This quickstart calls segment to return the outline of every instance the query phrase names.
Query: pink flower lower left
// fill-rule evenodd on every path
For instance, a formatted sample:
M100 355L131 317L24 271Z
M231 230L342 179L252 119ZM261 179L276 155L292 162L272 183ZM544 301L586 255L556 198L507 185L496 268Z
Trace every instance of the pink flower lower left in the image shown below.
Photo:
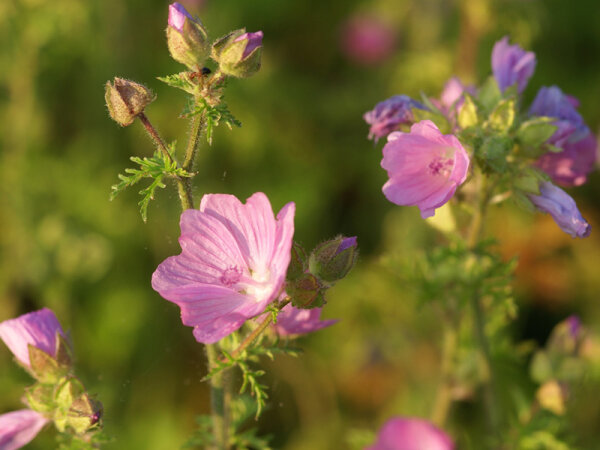
M5 450L15 450L24 446L34 439L41 429L49 421L39 413L28 409L23 409L0 415L0 449Z
M198 342L209 344L217 341L239 329L246 320L260 314L282 291L290 258L294 226L295 205L291 202L285 205L275 218L268 198L262 193L254 193L244 204L234 196L223 194L207 194L202 199L199 210L190 209L183 212L180 219L181 233L179 240L182 250L181 254L168 258L159 265L152 278L152 286L162 297L180 306L183 325L194 327L193 333Z

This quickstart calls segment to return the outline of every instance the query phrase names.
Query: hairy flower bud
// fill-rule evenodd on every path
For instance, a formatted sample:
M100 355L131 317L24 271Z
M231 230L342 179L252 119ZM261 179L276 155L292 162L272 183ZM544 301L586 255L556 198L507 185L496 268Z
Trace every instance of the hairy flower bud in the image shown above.
M177 2L169 4L169 11L167 33L167 42L169 51L173 59L187 66L188 68L196 70L202 65L208 56L208 35L201 21L191 16L183 6Z
M263 32L261 31L247 33L244 28L232 32L214 43L212 49L212 58L219 63L219 69L223 74L240 78L246 78L255 74L261 67L262 44Z
M115 77L113 85L108 81L105 87L105 98L109 113L112 119L122 126L127 126L134 122L136 116L143 112L146 106L152 102L157 97L148 88L138 83L121 78Z
M358 254L356 237L347 237L339 236L331 240L322 243L314 249L309 258L309 271L321 281L327 284L332 284L346 276L353 266L356 260Z

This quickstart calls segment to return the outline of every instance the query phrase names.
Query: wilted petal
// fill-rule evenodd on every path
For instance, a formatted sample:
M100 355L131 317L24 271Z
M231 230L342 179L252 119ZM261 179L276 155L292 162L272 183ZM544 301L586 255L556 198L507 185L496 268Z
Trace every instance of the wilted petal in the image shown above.
M373 110L369 111L363 115L364 120L370 125L369 139L373 139L376 141L380 138L384 137L396 129L399 125L411 123L414 119L412 109L415 108L424 109L425 107L418 102L405 95L398 95L390 98L377 104Z
M305 334L313 332L337 323L339 320L320 320L322 308L302 309L295 308L290 303L282 309L277 318L277 322L274 326L278 334L283 335L288 335Z

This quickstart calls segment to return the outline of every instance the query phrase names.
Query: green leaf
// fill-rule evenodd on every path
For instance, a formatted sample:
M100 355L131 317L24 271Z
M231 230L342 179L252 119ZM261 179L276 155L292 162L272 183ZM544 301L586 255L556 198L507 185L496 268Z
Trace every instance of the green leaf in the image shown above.
M554 133L557 129L557 126L552 123L555 119L548 117L538 117L522 123L517 132L517 137L520 142L526 145L534 147L538 147L545 143Z
M464 98L464 102L459 111L458 118L458 123L461 128L465 129L476 125L478 122L477 108L470 95L465 93Z
M499 132L507 132L513 125L516 113L515 109L516 107L516 102L511 99L507 100L502 100L496 107L490 115L487 122L488 127Z
M507 157L513 146L513 140L506 136L492 136L486 139L479 150L478 156L486 168L495 172L500 173L506 172L508 166L507 163Z
M233 126L237 127L241 127L241 122L234 117L225 103L219 103L218 105L214 106L209 105L205 99L200 97L195 101L192 97L182 112L182 117L192 117L199 114L204 114L205 130L207 141L211 146L214 129L218 126L223 123L231 130Z
M111 201L121 192L125 189L136 184L145 178L151 178L152 182L149 186L139 191L142 198L138 204L143 221L147 222L147 211L149 203L154 197L157 188L165 188L166 186L163 181L166 178L172 178L191 177L194 175L178 167L174 159L169 158L157 149L151 158L132 157L129 159L140 167L138 168L129 168L125 169L125 174L119 174L118 177L121 182L112 186L110 198ZM168 149L170 155L174 154L175 150L175 143L171 143Z
M168 75L164 77L157 77L157 79L165 83L170 86L183 90L193 95L197 89L197 85L190 78L190 72L182 72L172 75Z

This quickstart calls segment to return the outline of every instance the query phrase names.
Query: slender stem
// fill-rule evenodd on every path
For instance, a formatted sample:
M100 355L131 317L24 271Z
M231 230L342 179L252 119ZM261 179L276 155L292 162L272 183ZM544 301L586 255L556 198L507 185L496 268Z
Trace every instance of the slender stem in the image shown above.
M232 357L234 358L242 352L263 333L273 320L273 314L268 314L266 318L260 323L258 327L253 330L231 354ZM277 306L278 312L292 300L288 298L279 303L280 304ZM226 362L226 360L222 360L222 362Z
M210 380L211 388L211 410L214 440L217 450L227 450L229 447L229 429L229 404L230 396L228 393L229 381L225 371L220 371L213 375ZM209 371L215 367L218 360L218 344L210 344L205 346L209 367Z
M431 417L434 424L443 427L445 423L452 400L451 389L452 363L456 349L457 343L457 335L454 322L446 323L443 346L443 358L441 368L441 383L437 392Z
M172 157L162 139L158 133L145 114L143 112L137 115L140 120L144 126L146 130L150 136L154 141L165 157L172 163L174 162Z
M201 137L202 131L204 124L204 113L194 115L192 122L192 126L184 160L182 167L183 169L188 171L191 170L196 156L199 142Z
M157 131L143 112L138 115L138 117L144 126L146 130L157 146L166 158L174 165L174 161L165 144ZM193 208L193 199L191 187L191 178L185 178L185 180L178 177L174 179L177 185L179 195L183 210Z
M485 333L485 318L481 303L479 286L474 286L471 302L475 331L482 356L487 379L484 383L484 401L488 426L490 430L494 434L498 432L499 422L498 406L496 392L495 379L489 343L488 339ZM479 197L478 200L478 206L473 217L467 243L469 249L474 250L478 243L483 233L483 229L486 212L493 186L488 186L484 175L478 172L477 177ZM477 256L474 254L473 264L477 264Z

